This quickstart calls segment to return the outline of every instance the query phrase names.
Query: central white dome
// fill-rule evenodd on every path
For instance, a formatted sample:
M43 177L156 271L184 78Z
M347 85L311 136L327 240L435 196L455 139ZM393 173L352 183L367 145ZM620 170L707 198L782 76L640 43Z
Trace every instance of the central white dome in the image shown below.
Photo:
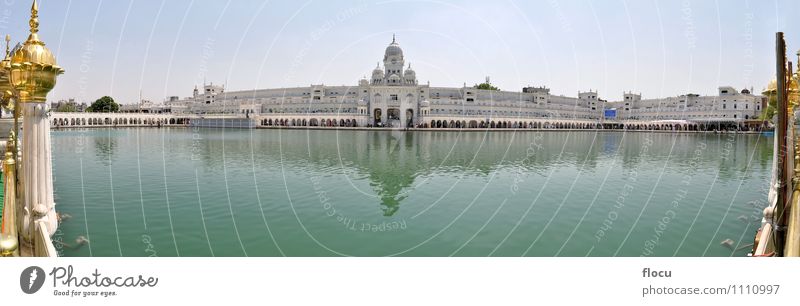
M393 56L397 56L401 57L403 56L403 52L401 48L393 36L393 39L389 46L388 45L385 51L385 57Z

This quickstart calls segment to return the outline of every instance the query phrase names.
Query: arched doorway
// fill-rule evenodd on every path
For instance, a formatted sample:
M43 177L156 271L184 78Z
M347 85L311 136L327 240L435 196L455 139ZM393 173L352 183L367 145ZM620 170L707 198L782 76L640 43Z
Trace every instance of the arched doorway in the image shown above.
M379 126L382 121L382 111L380 108L376 108L373 112L374 123L373 121L374 126Z
M392 127L399 127L401 122L400 119L400 110L397 108L388 108L387 111L387 119L388 119L387 123Z

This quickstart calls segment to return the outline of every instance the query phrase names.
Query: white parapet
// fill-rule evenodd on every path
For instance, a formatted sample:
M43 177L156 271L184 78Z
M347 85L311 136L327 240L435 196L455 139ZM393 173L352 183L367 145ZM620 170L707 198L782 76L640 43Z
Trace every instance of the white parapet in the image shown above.
M48 231L49 223L45 220L39 220L34 223L35 230L34 237L34 256L39 257L58 257L58 253L52 242L51 235L52 237L53 233Z

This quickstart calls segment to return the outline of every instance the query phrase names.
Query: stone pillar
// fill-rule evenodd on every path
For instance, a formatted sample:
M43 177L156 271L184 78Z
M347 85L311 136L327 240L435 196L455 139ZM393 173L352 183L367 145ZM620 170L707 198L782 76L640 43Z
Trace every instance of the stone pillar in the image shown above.
M33 242L33 228L37 220L44 220L51 235L56 232L58 224L53 193L52 170L52 157L50 133L50 125L46 103L36 102L32 103L21 103L23 119L21 143L22 151L21 176L23 196L21 233L26 242Z
M400 120L400 128L404 128L406 127L407 115L406 117L405 103L401 104L399 116Z
M374 124L374 112L370 107L367 112L368 112L367 117L367 124Z

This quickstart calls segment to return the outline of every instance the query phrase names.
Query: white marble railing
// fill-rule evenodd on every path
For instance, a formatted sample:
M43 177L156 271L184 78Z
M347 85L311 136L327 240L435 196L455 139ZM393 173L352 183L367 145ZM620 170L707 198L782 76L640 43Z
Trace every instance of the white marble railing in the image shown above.
M58 254L52 242L50 233L49 232L47 222L46 220L39 220L35 222L34 231L34 256L39 257L58 257Z

